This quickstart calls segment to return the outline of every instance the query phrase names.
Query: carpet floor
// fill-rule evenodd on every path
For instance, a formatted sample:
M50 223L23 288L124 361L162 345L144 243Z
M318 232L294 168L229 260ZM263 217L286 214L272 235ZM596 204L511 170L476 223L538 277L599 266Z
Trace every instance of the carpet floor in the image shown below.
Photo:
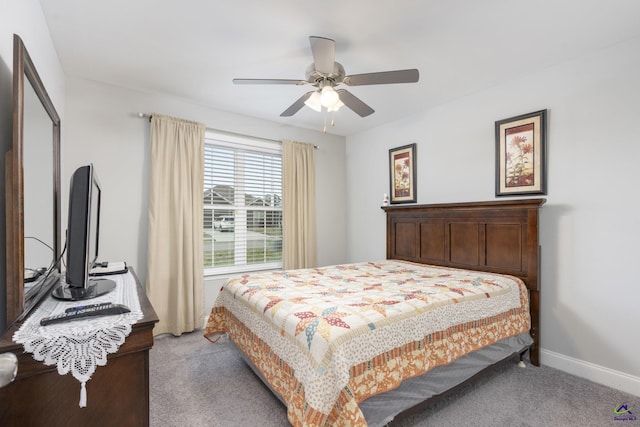
M640 398L545 366L518 368L515 363L507 363L487 375L419 412L398 416L388 427L490 426L495 427L539 426L596 427L608 426L625 427L640 427ZM224 340L212 345L197 331L180 337L166 335L156 338L150 353L150 419L152 427L188 426L193 427L279 427L288 426L285 408L238 355L236 349ZM637 420L614 420L614 408L627 401L636 408Z

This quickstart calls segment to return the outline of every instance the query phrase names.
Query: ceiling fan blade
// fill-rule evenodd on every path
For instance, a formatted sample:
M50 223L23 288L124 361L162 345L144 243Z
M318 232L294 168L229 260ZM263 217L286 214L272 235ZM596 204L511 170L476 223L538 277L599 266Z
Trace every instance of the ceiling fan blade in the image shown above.
M382 72L378 72L361 74L346 76L345 77L342 83L350 86L369 85L403 83L416 83L419 79L419 71L416 69L407 69L405 70L401 70Z
M308 84L308 82L304 80L282 79L255 79L237 78L232 80L234 84L274 84L295 85L299 85Z
M282 117L288 117L292 116L297 112L303 107L305 102L315 91L311 91L306 93L292 104L292 105L279 115Z
M336 90L339 96L341 101L349 108L362 117L365 117L375 112L374 110L358 98L349 92L343 89L338 89L340 90Z
M335 41L331 39L322 37L312 36L310 38L310 43L316 71L326 74L332 73L334 69L335 53Z

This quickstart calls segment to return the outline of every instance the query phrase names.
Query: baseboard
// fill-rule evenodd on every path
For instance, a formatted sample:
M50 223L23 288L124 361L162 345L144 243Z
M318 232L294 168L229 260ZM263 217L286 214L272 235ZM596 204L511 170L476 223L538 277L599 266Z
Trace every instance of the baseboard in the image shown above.
M640 377L638 377L598 365L548 350L540 349L541 364L548 366L591 381L640 397Z

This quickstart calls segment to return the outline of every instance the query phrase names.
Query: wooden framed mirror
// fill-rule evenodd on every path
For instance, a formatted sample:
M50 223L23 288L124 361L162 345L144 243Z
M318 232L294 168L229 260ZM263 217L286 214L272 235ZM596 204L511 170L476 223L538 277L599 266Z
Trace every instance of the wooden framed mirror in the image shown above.
M14 34L13 89L13 136L12 149L5 156L6 184L5 192L6 202L6 217L7 327L16 321L22 320L28 313L47 293L51 286L60 280L60 241L60 118L20 37Z

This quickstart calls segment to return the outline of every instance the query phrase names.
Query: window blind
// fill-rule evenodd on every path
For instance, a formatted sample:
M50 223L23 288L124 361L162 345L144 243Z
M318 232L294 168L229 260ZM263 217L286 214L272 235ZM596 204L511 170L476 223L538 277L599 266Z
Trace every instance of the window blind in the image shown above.
M204 192L204 255L205 274L215 274L282 267L282 161L281 146L272 144L257 144L251 140L240 144L236 136L232 142L222 137L205 137Z

